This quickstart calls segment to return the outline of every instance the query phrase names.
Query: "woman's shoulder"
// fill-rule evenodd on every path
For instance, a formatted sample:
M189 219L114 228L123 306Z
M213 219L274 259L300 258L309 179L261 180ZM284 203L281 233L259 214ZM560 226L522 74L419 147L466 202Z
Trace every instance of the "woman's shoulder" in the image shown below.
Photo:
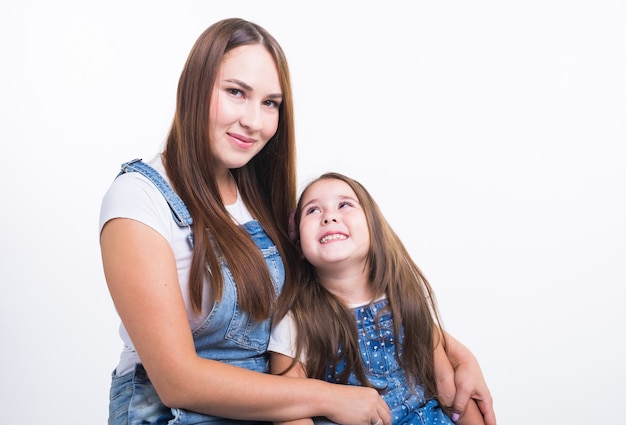
M172 220L168 204L160 191L150 179L138 172L126 172L116 177L113 181L103 197L100 213L100 231L107 221L116 218L131 218L154 227L161 227L160 223L166 220ZM164 177L164 169L159 159L147 162Z

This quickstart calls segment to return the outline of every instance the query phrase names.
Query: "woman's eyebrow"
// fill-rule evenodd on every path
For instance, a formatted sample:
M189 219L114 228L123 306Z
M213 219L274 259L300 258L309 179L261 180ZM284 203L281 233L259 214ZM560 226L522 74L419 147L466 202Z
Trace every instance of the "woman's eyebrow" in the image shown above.
M238 85L245 90L251 92L255 91L254 90L250 85L240 80L236 79L226 79L225 82L232 83ZM279 99L280 101L283 97L282 93L273 93L267 96L267 97L274 100Z

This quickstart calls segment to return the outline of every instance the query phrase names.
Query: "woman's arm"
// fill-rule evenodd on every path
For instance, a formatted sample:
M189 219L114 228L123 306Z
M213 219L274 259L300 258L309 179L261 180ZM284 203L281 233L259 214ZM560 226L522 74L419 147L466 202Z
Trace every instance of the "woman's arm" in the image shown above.
M271 421L282 421L308 417L325 416L338 423L371 424L371 418L382 416L385 425L391 424L389 413L384 417L386 405L374 389L333 385L319 380L290 378L255 372L197 356L177 275L175 260L169 244L160 234L150 227L134 220L119 218L108 221L101 233L101 251L106 280L115 306L158 394L166 405L233 419L249 419Z
M271 373L278 374L286 370L292 362L292 358L276 352L271 352L270 362L271 368ZM298 378L305 378L307 377L302 363L298 362L295 366L283 374L283 376ZM278 422L275 422L275 425L312 425L313 421L312 418L304 418L298 420Z
M462 416L471 400L475 401L483 416L485 425L496 425L496 419L493 407L493 400L477 360L470 350L449 334L444 331L446 344L446 350L447 356L454 370L454 377L456 390L453 404L453 411Z

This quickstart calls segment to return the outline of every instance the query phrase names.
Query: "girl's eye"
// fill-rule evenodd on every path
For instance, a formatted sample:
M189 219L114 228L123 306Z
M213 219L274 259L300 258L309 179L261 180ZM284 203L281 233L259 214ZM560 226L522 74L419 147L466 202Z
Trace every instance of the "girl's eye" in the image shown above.
M321 210L317 207L313 206L306 209L305 214L307 215L311 214L315 212L319 212Z
M354 205L351 202L347 201L343 201L339 203L339 207L340 209L344 207L350 207Z

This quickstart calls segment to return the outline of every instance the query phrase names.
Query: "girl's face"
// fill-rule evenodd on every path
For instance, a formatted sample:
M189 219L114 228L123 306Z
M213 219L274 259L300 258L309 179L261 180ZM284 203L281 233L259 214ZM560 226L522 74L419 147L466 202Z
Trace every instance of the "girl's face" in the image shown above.
M320 274L333 273L362 273L369 249L370 239L368 225L365 214L353 190L345 182L335 179L324 179L315 183L306 190L302 198L301 220L299 228L301 248L304 255L309 262L314 265Z
M211 109L209 123L210 146L218 168L223 171L244 166L264 147L277 130L279 118L279 107L282 101L282 92L276 65L270 53L260 44L237 47L226 54L220 67L210 101Z

